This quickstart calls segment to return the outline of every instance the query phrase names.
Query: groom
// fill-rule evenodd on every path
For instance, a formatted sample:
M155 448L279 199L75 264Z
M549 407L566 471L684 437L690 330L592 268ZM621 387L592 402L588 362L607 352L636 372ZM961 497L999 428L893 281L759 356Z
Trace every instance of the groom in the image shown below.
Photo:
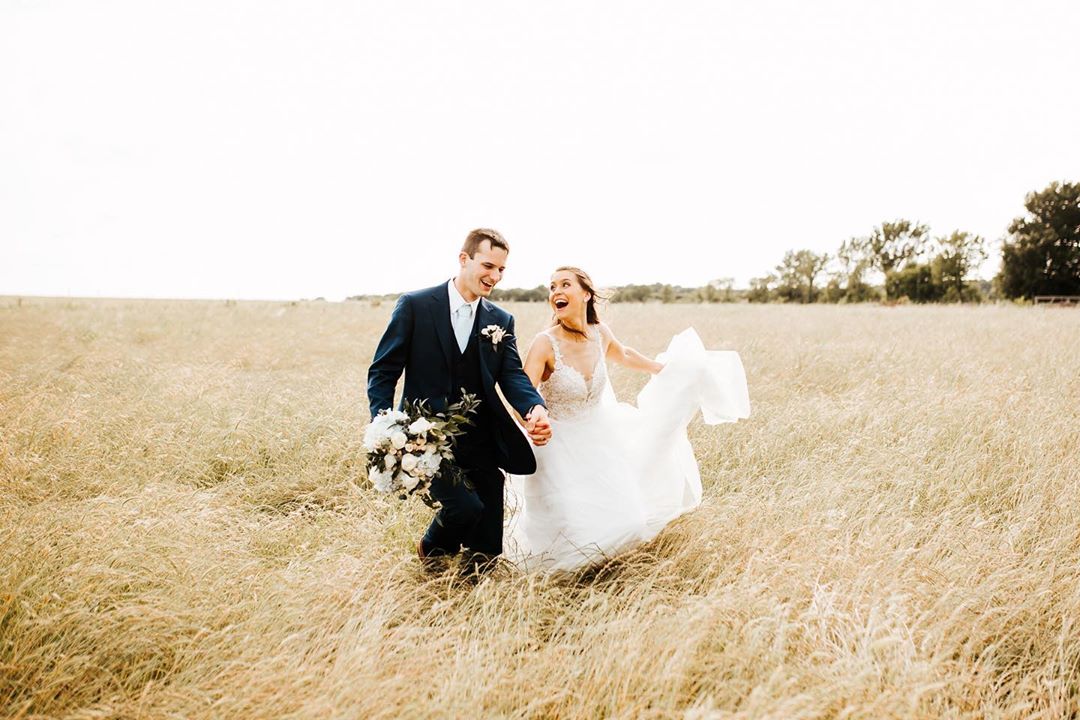
M431 410L439 412L460 399L463 391L477 395L481 402L464 435L457 437L454 460L465 472L473 489L440 478L431 482L431 496L442 504L416 549L421 559L456 554L463 546L481 559L502 553L504 470L516 474L533 474L537 466L531 449L496 393L496 383L511 406L525 419L528 433L534 445L544 445L552 434L543 400L524 373L516 345L513 316L486 300L503 275L509 247L505 239L493 229L475 229L468 235L459 254L459 273L450 282L400 296L368 371L368 396L371 415L392 407L396 383L404 371L403 400L426 400Z

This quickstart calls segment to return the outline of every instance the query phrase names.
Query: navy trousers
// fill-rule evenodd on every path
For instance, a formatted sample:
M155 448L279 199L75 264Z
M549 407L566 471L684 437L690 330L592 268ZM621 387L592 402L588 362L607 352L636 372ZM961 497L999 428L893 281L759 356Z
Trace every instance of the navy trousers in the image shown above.
M431 495L442 504L422 539L424 554L429 557L457 554L463 547L473 552L494 557L502 553L504 502L504 474L497 468L464 468L473 489L467 488L464 483L454 484L448 480L440 478L432 482Z

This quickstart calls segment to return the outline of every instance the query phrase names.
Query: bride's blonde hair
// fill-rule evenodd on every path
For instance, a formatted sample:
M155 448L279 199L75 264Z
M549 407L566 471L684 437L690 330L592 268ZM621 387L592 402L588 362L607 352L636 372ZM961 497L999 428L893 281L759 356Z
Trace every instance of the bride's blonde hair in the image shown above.
M579 284L591 296L586 304L586 321L588 325L595 325L600 323L597 307L598 302L602 303L607 300L610 296L598 293L590 276L582 269L572 266L560 266L553 272L561 272L565 271L574 274ZM586 334L581 331L567 326L560 321L557 316L553 315L553 326L557 325L562 327L567 332L583 336Z

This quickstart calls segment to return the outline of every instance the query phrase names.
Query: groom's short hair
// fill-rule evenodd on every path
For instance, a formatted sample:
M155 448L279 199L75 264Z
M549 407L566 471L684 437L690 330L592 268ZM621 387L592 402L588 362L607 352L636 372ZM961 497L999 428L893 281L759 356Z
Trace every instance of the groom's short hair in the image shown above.
M462 252L466 253L470 258L474 256L479 247L485 240L490 242L491 248L499 248L509 254L509 245L503 236L493 229L479 228L471 231L465 241L462 248Z

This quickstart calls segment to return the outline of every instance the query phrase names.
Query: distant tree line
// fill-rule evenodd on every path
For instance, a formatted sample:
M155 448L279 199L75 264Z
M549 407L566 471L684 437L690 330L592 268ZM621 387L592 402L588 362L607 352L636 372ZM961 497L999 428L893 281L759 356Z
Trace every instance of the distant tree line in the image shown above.
M609 289L611 302L713 303L718 302L852 303L874 301L927 303L978 302L988 299L1031 299L1038 296L1080 296L1080 183L1052 183L1043 190L1027 194L1024 204L1027 214L1011 221L1002 244L1002 268L993 281L978 280L972 275L989 256L985 238L960 229L934 236L927 225L904 218L883 222L866 235L845 239L833 255L805 249L787 251L771 273L751 280L749 289L735 289L733 278L719 278L697 288L657 283L649 285L626 285ZM530 289L495 289L491 294L494 301L547 302L549 290L541 285ZM383 299L394 296L355 296L349 299Z
M605 289L604 294L609 296L610 302L641 302L658 301L664 303L689 302L733 302L743 299L734 288L734 281L731 277L713 281L702 288L688 287L658 283L647 285L632 284ZM535 302L548 302L548 288L542 285L529 289L493 289L491 297L496 302L514 301Z
M972 275L988 256L985 238L959 229L945 235L932 236L928 225L903 219L880 223L870 234L843 241L834 256L803 249L788 251L772 273L752 280L745 297L752 302L822 302L907 301L920 303L937 302L978 302L987 298L1028 299L1039 296L1080 296L1080 183L1054 183L1041 191L1030 193L1025 198L1026 215L1012 220L1002 246L1002 268L992 283L975 279Z
M925 224L899 219L882 223L866 236L850 238L842 243L834 256L806 250L789 250L772 273L752 280L747 297L752 303L773 301L807 303L819 302L846 303L906 298L913 302L946 302L977 301L982 299L982 289L969 276L987 256L985 240L980 236L959 230L934 238ZM880 284L870 283L872 273L884 281Z

